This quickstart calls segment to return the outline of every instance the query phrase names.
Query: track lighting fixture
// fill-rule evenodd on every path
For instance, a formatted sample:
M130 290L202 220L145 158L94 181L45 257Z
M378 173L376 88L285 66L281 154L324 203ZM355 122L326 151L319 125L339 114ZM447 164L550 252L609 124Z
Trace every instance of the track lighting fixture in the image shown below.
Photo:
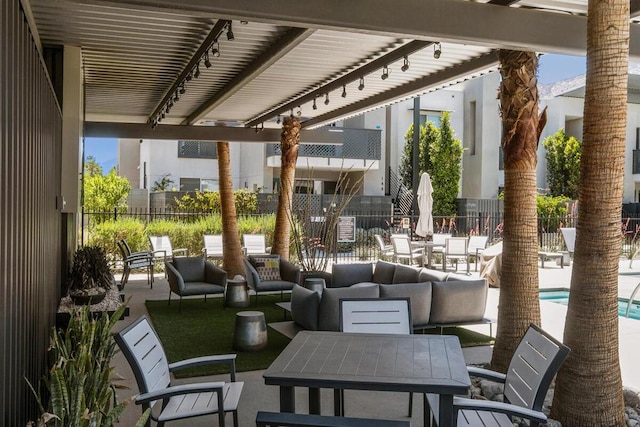
M167 115L168 113L169 115L171 108L171 106L169 105L167 105L165 109Z
M298 104L296 113L297 117L301 117L302 113L302 110L300 104L299 106Z
M172 108L174 104L174 101L172 97L170 97L168 104L167 104L169 108Z
M329 93L327 92L325 96L324 104L327 105L329 105L330 102L329 97Z
M313 110L317 110L316 98L314 96L312 108Z
M191 81L193 77L193 70L189 72L186 77L185 76L186 81Z
M195 78L199 78L200 76L199 64L197 64L196 67L194 75Z
M209 57L208 50L204 55L204 64L206 68L210 68L212 65L212 64Z
M179 98L179 94L177 90L174 95L174 102L175 102L179 101L180 97Z
M164 110L161 114L161 118L164 119L165 118L165 114Z
M281 117L279 114L277 117L276 123L279 124L281 123Z
M211 53L213 57L220 57L220 53L219 44L217 40L215 40L213 47L212 45Z
M386 64L383 68L383 72L380 79L385 80L389 77L389 70Z
M358 90L362 91L365 87L364 81L364 77L360 77L360 81L359 83Z
M341 96L342 98L346 98L347 95L346 90L346 85L343 85L343 90Z
M441 50L441 46L440 42L436 42L434 45L434 53L433 55L435 59L439 59L441 55L442 51Z
M179 88L179 93L181 94L185 94L186 90L184 83L181 83L180 87Z
M409 64L408 56L405 55L404 57L404 61L402 67L401 65L401 70L402 72L406 72L409 68L410 62Z
M235 39L232 29L232 21L229 21L227 25L227 40L232 41Z

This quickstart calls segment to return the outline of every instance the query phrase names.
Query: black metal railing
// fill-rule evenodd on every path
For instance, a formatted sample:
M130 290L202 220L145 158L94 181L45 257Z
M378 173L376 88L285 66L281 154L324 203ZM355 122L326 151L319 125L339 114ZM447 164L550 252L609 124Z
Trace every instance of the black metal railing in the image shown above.
M300 157L311 157L372 160L380 160L381 156L381 131L376 129L331 128L343 134L343 141L341 145L309 144L304 144L300 145L298 155ZM267 144L266 150L267 156L281 156L280 144Z

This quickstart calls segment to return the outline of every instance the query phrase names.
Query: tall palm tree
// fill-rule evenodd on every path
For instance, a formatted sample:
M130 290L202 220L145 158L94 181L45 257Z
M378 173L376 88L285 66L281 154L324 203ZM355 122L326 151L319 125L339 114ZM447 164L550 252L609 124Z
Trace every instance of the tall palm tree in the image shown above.
M272 248L272 253L280 254L283 259L289 259L289 250L290 244L292 199L294 188L296 161L297 163L300 139L300 122L298 118L293 116L289 116L284 119L282 128L281 139L281 163L280 188L274 235L274 240Z
M537 264L538 242L537 232L536 183L537 146L541 130L544 126L546 114L538 118L538 95L536 74L538 62L535 52L500 50L498 54L501 66L500 70L502 78L499 95L502 120L502 147L504 154L505 189L504 196L504 234L501 285L499 303L497 334L491 364L494 370L505 372L517 345L531 322L540 324L540 312L538 292L539 285Z
M599 1L589 0L587 24L587 67L584 109L583 142L579 190L579 208L570 296L564 333L564 342L572 350L558 375L551 416L566 426L578 425L625 426L619 355L617 304L618 292L618 275L621 239L621 209L625 155L629 36L629 0L615 0Z
M222 225L223 247L223 262L224 268L227 272L229 277L233 277L236 275L245 275L242 250L238 231L237 216L234 199L233 190L233 185L230 162L229 142L218 141L216 145L218 161Z

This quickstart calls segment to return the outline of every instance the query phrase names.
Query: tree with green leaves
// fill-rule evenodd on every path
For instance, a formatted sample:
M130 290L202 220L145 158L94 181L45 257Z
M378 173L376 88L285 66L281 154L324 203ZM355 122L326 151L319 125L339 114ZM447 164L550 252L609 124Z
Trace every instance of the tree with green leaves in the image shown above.
M169 191L170 187L174 182L170 177L170 173L165 173L161 178L154 182L153 187L152 185L151 191L154 192Z
M115 168L112 168L110 172L106 175L85 175L84 180L84 210L90 212L110 212L115 208L126 208L126 199L131 189L131 185L127 179L116 174Z
M419 145L419 157L418 164L420 173L424 171L431 171L432 165L429 154L430 148L440 136L438 128L435 127L433 123L429 121L424 125L420 126ZM412 190L413 182L413 123L405 134L405 144L403 149L403 153L399 170L401 182L408 188Z
M98 164L96 159L95 158L95 157L90 155L86 158L84 167L85 175L86 176L90 176L103 175L103 171L102 167Z
M582 144L574 137L567 136L563 128L554 134L544 139L543 144L546 151L547 171L547 179L552 196L565 196L576 201L578 197L578 188L580 172L580 161L582 154Z
M431 164L431 168L425 169L430 175L432 181L433 191L433 211L434 215L454 215L457 211L456 200L460 189L461 169L461 163L463 151L462 145L460 139L455 139L453 130L450 124L450 117L448 112L443 112L438 136L429 146L429 157Z

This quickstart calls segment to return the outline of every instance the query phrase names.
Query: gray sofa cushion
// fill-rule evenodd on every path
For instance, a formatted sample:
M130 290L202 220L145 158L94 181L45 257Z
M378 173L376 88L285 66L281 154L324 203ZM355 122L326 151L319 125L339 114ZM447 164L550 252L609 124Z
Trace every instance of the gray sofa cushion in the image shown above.
M373 276L373 283L388 284L393 283L394 271L395 273L396 265L397 264L388 262L382 260L378 260L375 265Z
M326 288L323 292L319 307L318 326L318 330L335 331L340 331L339 316L339 300L342 298L379 298L379 287L376 283L368 286L349 287L337 288Z
M435 282L432 283L432 301L430 318L429 323L434 324L440 324L455 323L477 321L482 319L484 315L486 304L488 285L486 279L474 280Z
M419 282L427 281L431 281L433 282L438 281L442 282L447 280L449 273L431 269L422 268L419 274Z
M372 264L367 263L365 264L333 264L332 269L332 279L331 287L336 288L343 287L347 287L360 282L372 282L373 270Z
M393 279L392 283L417 283L419 278L420 269L405 265L397 264L394 272Z
M420 283L386 284L380 284L380 298L410 297L412 322L414 327L417 326L426 325L429 321L431 308L432 292L432 286L431 282L424 282Z
M172 262L177 271L180 273L185 283L190 282L205 282L205 261L204 257L174 257Z
M320 299L320 294L303 287L296 284L293 286L291 298L291 316L295 323L308 330L318 330L318 315Z

